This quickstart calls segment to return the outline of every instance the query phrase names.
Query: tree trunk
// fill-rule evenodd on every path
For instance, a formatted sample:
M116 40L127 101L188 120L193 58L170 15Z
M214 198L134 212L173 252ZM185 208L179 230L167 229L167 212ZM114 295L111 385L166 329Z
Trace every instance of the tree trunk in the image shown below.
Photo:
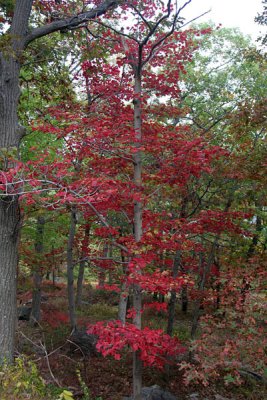
M187 313L188 305L188 301L187 286L183 286L182 288L181 295L182 308L182 312L185 314Z
M87 256L88 250L89 241L90 229L90 225L86 223L85 227L84 238L82 245L82 249L81 256L82 260L79 264L79 271L77 281L76 303L76 307L80 307L82 303L82 293L83 285L84 271L86 262L85 257Z
M76 230L76 222L77 224L76 215L76 210L74 205L71 210L70 217L70 224L68 241L67 248L67 281L68 295L69 315L71 327L74 332L76 329L76 314L75 303L74 282L74 276L73 271L74 267L73 260L73 253L74 241Z
M105 285L106 275L106 271L105 267L99 267L98 278L98 284L99 288L103 287ZM104 260L108 258L108 252L109 248L107 243L104 243L103 252L103 258Z
M171 295L170 300L168 306L168 319L167 330L167 334L171 336L173 335L173 330L175 314L176 297L176 293L175 291L171 291ZM176 278L178 274L180 263L181 265L181 252L177 249L175 256L173 264L173 278Z
M33 284L34 284L32 296L32 309L30 319L30 325L34 325L40 321L41 297L41 292L42 276L41 267L43 248L43 242L44 230L45 220L42 216L38 216L37 221L36 230L36 234L35 251L37 255L37 265L34 266L33 277Z
M118 318L124 325L126 321L126 316L128 307L129 299L129 295L127 285L125 281L122 284L119 302L118 313ZM126 278L128 270L126 266L125 255L122 249L121 251L121 257L123 274Z
M120 320L124 325L126 321L126 319L127 307L129 295L126 289L127 289L127 286L125 282L122 284L119 302L118 313L118 320Z
M262 224L262 220L260 216L257 215L256 218L256 229L252 239L251 243L247 252L247 260L249 260L254 254L259 241L259 238L264 225ZM256 205L257 207L257 204Z
M17 108L20 94L19 83L20 59L24 44L24 37L26 33L32 4L32 1L21 0L16 2L11 28L9 32L10 41L6 40L6 47L2 48L0 55L0 170L1 168L0 182L5 183L4 175L10 168L14 167L14 158L18 157L18 150L21 137L24 131L18 122ZM18 259L18 244L20 221L20 214L18 196L12 193L13 187L6 185L5 194L0 197L0 311L0 362L5 360L11 363L13 359L15 330L17 317L16 302L16 275Z
M142 137L141 103L141 77L136 70L135 81L135 86L134 91L135 95L134 102L134 122L136 145L137 152L133 155L134 163L134 181L136 188L137 195L141 195L142 181L142 165L141 152L139 149L141 145ZM137 400L141 399L142 378L142 363L138 351L133 352L133 394L134 400ZM142 239L142 200L135 200L134 205L134 233L135 241L138 242ZM133 307L135 311L134 325L140 329L141 329L141 320L142 298L141 289L138 285L134 285L133 292Z
M0 356L0 363L4 361L11 362L13 360L15 333L17 317L16 298L16 274L18 259L18 252L17 248L18 242L19 210L18 199L16 198L2 198L0 201L0 280Z

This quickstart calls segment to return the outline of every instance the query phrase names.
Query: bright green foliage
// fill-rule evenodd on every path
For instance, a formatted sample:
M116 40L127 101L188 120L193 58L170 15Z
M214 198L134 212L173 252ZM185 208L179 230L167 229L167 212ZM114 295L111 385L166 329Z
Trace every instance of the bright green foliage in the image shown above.
M72 400L74 399L73 396L72 392L71 392L67 390L63 390L63 391L60 395L58 399L59 400Z

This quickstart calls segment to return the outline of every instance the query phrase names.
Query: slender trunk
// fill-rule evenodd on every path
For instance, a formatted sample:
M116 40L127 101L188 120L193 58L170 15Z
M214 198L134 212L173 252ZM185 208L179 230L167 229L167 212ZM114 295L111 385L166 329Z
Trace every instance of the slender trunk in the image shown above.
M84 237L82 245L82 249L81 256L82 260L79 264L79 271L77 281L76 303L76 307L80 307L82 303L82 295L83 283L85 266L86 262L85 257L87 256L88 250L89 240L90 230L90 226L91 225L87 224L85 226Z
M126 282L123 282L121 289L120 297L119 301L118 318L124 325L126 321L126 315L128 307L129 297L129 295ZM121 252L121 259L123 267L122 266L123 272L123 274L126 278L128 270L128 269L125 265L125 255L122 249Z
M175 315L176 296L176 292L175 291L171 291L171 295L170 300L168 306L168 319L167 330L167 334L171 336L173 335L173 330ZM176 278L178 274L180 263L181 265L181 254L180 250L177 250L175 256L173 264L173 278Z
M188 305L188 299L187 286L183 286L182 288L181 295L182 307L182 311L185 315L187 313Z
M75 304L74 281L74 276L73 271L74 267L73 262L73 253L74 241L76 230L76 210L74 206L72 206L70 217L70 224L68 241L67 248L67 280L68 296L69 314L70 322L72 330L76 330L76 314Z
M119 302L118 313L118 320L120 320L124 325L126 321L126 319L127 307L129 295L127 290L127 286L125 282L122 284Z
M100 268L100 272L98 274L98 285L100 288L104 286L105 284L106 275L106 271L105 268L101 267ZM103 254L103 259L107 259L108 258L108 254L109 248L107 243L104 243Z
M37 265L34 266L33 277L33 283L34 285L32 295L32 309L30 319L30 325L34 325L40 321L41 299L41 293L42 275L41 268L42 256L44 245L43 246L44 232L45 220L43 216L38 216L37 220L36 231L36 235L35 250L37 257Z
M110 268L108 271L108 284L111 285L113 281L112 276L112 271ZM109 248L109 257L112 261L113 257L113 248L112 243L110 243Z
M259 237L261 232L263 228L262 220L260 216L257 215L256 218L256 230L253 236L251 243L247 252L247 260L248 260L254 255L257 245L259 241Z
M135 86L134 91L135 95L134 104L134 124L136 144L136 152L133 157L134 165L134 181L136 188L136 192L139 196L141 195L142 179L142 165L141 152L139 149L141 145L142 137L141 103L141 77L136 70L135 81ZM142 362L138 351L133 352L133 394L134 400L138 400L141 399L142 378ZM135 241L138 242L142 239L142 203L139 199L134 201L134 233ZM140 329L141 329L141 319L142 297L140 285L134 285L133 290L133 307L135 311L134 325Z
M191 338L193 339L195 336L197 330L199 317L200 313L201 305L201 301L202 300L198 299L195 301L194 308L193 317L191 329ZM201 251L199 258L199 275L201 270L202 270L202 276L198 286L198 288L203 290L205 285L206 279L205 267L206 269L208 265L204 266L203 254Z

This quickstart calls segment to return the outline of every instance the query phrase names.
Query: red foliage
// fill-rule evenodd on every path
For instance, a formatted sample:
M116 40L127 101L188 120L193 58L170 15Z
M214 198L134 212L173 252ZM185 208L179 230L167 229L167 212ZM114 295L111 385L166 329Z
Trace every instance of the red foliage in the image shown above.
M132 351L139 351L140 357L144 363L144 365L155 366L158 368L162 368L167 362L170 362L170 357L174 357L184 352L185 350L177 338L173 338L166 334L161 330L152 330L146 327L144 329L140 330L132 324L127 323L124 325L119 321L111 321L106 324L102 322L100 322L88 328L88 333L92 333L98 335L97 350L104 356L111 356L118 360L121 358L122 350L126 349L130 347Z

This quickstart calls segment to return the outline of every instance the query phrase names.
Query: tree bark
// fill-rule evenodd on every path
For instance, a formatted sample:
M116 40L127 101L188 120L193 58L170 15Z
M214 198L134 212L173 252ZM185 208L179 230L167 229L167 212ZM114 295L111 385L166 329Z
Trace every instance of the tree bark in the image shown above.
M0 182L5 183L4 175L10 168L14 167L14 157L18 156L18 150L20 141L23 131L18 122L18 117L17 110L20 93L19 82L20 58L23 46L32 4L32 1L21 0L16 2L12 24L9 33L10 41L7 40L7 47L2 49L0 55L0 148L1 168ZM18 243L20 223L20 214L18 196L12 193L12 186L6 186L5 193L0 196L0 310L0 362L4 361L13 362L15 329L17 317L16 302L16 275L18 259Z
M37 221L36 230L36 234L35 251L37 255L37 265L34 266L33 277L33 284L34 284L32 296L32 309L30 319L30 325L36 325L40 321L41 299L41 289L42 279L41 264L42 260L41 257L43 252L44 244L43 246L44 230L45 220L43 216L38 216Z
M89 242L90 229L90 225L86 224L85 226L84 237L82 245L82 249L81 256L82 261L79 264L79 271L77 281L76 303L76 307L80 307L82 303L82 294L83 286L84 272L86 263L86 259Z
M13 361L13 357L15 340L15 333L17 317L16 294L16 286L17 278L16 274L18 259L18 254L17 250L19 229L19 207L17 198L5 198L0 200L0 284L0 359L0 363L4 361L11 362Z
M74 206L72 206L70 217L70 224L68 241L67 248L67 280L68 298L69 314L70 324L73 332L76 330L76 313L75 303L74 280L74 276L73 271L74 267L73 258L73 251L77 220L76 219L76 210Z

